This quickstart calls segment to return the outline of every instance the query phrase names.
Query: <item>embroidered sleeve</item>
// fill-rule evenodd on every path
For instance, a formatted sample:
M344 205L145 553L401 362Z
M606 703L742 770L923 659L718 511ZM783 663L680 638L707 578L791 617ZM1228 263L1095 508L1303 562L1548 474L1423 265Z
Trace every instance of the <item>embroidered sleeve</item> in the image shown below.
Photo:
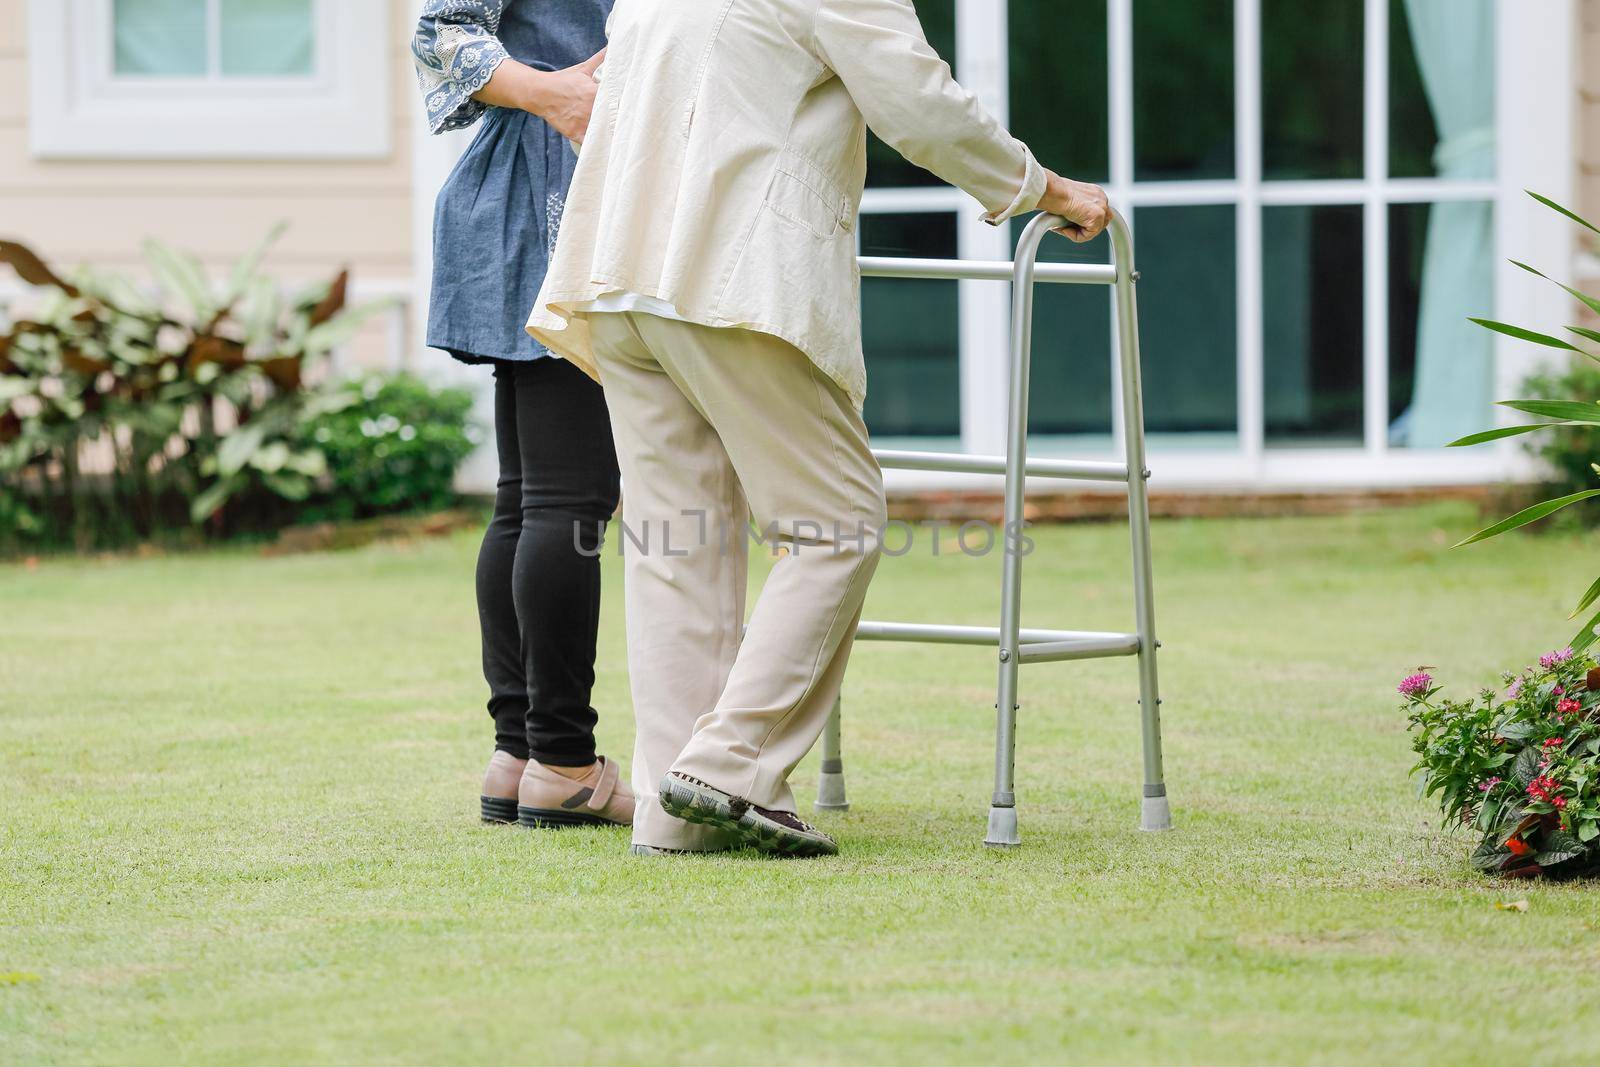
M431 132L440 133L473 125L487 107L472 97L486 85L507 54L496 35L507 0L425 0L411 46Z

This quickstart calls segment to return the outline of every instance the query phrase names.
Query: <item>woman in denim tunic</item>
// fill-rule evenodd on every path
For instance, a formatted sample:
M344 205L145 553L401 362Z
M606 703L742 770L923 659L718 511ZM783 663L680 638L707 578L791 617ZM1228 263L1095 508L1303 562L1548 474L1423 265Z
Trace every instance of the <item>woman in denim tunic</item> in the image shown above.
M481 128L438 196L434 234L434 274L427 342L465 362L493 365L499 475L494 513L480 551L476 576L483 662L497 738L480 801L485 820L531 825L631 821L632 797L612 763L596 756L591 698L600 597L599 543L618 500L618 471L601 388L569 362L554 358L522 328L547 268L576 159L571 145L587 128L611 0L426 0L412 45L432 132L464 128L482 119Z

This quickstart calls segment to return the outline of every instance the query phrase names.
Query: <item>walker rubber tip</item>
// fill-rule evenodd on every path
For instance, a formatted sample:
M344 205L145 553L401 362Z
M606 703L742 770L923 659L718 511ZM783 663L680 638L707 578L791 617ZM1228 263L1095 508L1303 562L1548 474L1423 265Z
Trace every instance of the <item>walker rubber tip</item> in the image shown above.
M815 809L821 811L846 811L850 806L846 797L844 776L842 772L824 772L819 775L817 798L814 805Z
M1171 831L1172 823L1168 798L1164 795L1157 797L1146 797L1142 798L1140 830L1150 832Z
M1021 844L1015 807L990 807L987 834L984 844L989 847L998 848L1014 848Z

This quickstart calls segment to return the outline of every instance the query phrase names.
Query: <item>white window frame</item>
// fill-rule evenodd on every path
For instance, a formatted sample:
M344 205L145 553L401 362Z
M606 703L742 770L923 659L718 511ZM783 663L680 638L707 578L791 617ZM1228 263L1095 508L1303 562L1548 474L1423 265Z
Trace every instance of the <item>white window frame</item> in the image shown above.
M313 71L310 76L273 78L203 76L190 78L118 77L113 70L112 0L29 0L30 142L34 156L49 159L184 159L217 160L288 159L363 159L388 157L393 151L390 12L389 0L313 0L316 25Z
M1133 0L1108 0L1110 196L1124 210L1164 205L1230 204L1237 210L1238 444L1228 449L1163 448L1159 436L1151 445L1152 465L1160 486L1322 488L1473 484L1530 476L1537 470L1515 441L1463 450L1391 448L1388 442L1388 205L1468 199L1494 203L1496 244L1494 316L1547 332L1570 320L1571 304L1560 290L1503 262L1509 256L1531 262L1569 283L1575 267L1573 229L1523 193L1530 187L1568 204L1574 195L1574 108L1578 97L1574 0L1497 0L1497 177L1481 181L1388 178L1388 94L1389 0L1365 0L1365 178L1347 181L1268 182L1262 178L1260 96L1261 0L1234 0L1236 178L1220 182L1136 182L1133 155ZM1359 204L1365 208L1365 410L1363 443L1345 448L1269 449L1264 441L1261 218L1264 205ZM1003 452L1006 396L1004 383L1009 304L1004 285L964 281L961 293L962 448L976 452ZM957 76L1004 119L1008 97L1006 0L956 0ZM960 255L965 258L1008 259L1010 232L982 224L977 204L955 189L872 189L865 196L863 212L957 211ZM1497 336L1495 347L1496 396L1509 397L1542 357L1534 347ZM891 472L898 488L969 483L957 476ZM1113 426L1120 403L1112 396ZM1058 354L1038 351L1035 362Z

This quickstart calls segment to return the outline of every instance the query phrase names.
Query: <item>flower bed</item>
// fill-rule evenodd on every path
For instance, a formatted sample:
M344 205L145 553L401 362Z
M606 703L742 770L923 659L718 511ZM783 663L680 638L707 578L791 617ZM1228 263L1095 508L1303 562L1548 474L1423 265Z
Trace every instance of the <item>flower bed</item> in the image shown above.
M1448 824L1472 827L1484 835L1472 858L1478 868L1507 877L1567 877L1600 872L1600 721L1600 668L1593 657L1565 649L1541 655L1538 665L1504 677L1504 690L1484 690L1469 701L1442 698L1442 689L1425 669L1404 679L1397 688L1405 701L1418 762L1415 768L1424 795L1437 796Z

